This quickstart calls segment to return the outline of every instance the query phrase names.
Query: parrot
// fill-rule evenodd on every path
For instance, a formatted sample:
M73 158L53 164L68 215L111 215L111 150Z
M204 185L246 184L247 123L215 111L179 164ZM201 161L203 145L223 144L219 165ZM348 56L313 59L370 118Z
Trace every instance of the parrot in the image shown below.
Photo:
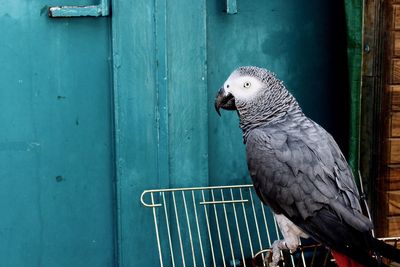
M269 266L277 266L280 259L280 250L296 250L300 242L300 237L310 237L330 249L338 267L361 266L388 266L382 261L383 257L400 263L400 250L372 236L373 225L370 219L362 213L359 193L350 167L334 138L322 127L304 114L298 102L275 73L267 69L253 66L241 66L232 72L218 91L214 103L216 111L220 115L220 109L233 110L237 112L245 146L248 170L252 180L255 192L263 203L271 208L282 233L284 239L274 241L272 245L272 261Z

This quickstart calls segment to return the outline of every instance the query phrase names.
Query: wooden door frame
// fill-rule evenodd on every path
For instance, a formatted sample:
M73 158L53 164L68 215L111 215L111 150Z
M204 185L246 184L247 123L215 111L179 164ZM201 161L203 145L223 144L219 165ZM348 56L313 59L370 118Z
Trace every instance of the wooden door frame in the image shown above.
M387 122L389 101L386 91L386 82L388 79L388 46L390 38L389 25L390 11L388 7L391 1L379 0L364 0L363 43L361 103L360 144L360 172L371 212L372 217L378 236L385 236L387 231L384 218L386 217L386 207L382 207L385 198L384 189L386 183L387 161L387 145L385 139L387 135L388 125L388 120Z

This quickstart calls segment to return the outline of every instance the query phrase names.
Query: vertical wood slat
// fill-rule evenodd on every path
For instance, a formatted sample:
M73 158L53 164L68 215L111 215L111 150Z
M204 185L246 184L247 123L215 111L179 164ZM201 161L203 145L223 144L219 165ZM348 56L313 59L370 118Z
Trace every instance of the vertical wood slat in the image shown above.
M389 127L390 137L400 137L400 112L392 112L390 116L390 120Z
M180 1L171 5L168 0L140 1L131 1L113 1L112 6L113 10L112 27L114 84L115 128L116 135L115 151L117 177L118 221L118 259L121 266L157 266L156 259L141 257L154 248L143 229L135 226L146 220L142 209L132 206L132 198L145 188L168 187L172 183L205 185L208 181L207 140L207 118L208 114L206 65L206 14L205 1ZM168 240L161 241L162 251L167 251ZM143 244L139 251L136 244ZM169 131L169 127L174 127L175 131ZM170 182L170 177L178 179Z
M392 41L392 45L391 49L394 57L400 57L400 32L398 31L394 31L396 32L392 32L392 37L391 35Z
M376 225L380 236L387 236L398 235L400 232L400 227L396 226L398 220L396 218L400 213L400 190L400 172L400 0L393 0L385 2L383 13L383 27L382 31L388 32L388 39L384 39L384 56L387 60L383 69L379 71L383 76L383 81L386 81L387 90L383 94L382 106L384 111L380 117L382 121L382 135L384 139L382 152L378 159L383 163L380 174L381 178L378 187L378 209L376 217L378 221Z
M155 187L165 187L156 179L149 179L149 177L158 177L158 134L157 113L156 109L157 103L156 69L155 40L154 1L112 1L113 14L112 19L113 75L114 117L116 192L117 207L116 212L116 218L118 255L116 256L120 266L159 266L158 257L142 257L154 251L155 240L147 228L137 227L149 220L148 214L141 208L139 203L132 201L132 197L140 194L143 189ZM140 31L135 29L140 25ZM139 250L137 244L141 244Z
M167 0L156 0L154 9L155 17L155 51L154 51L157 63L155 71L156 76L157 96L156 115L157 113L157 160L158 180L166 184L169 184L170 171L169 166L169 121L168 117L169 107L168 65L167 40L166 34L167 30Z
M206 42L206 0L178 0L171 4L167 4L167 11L168 15L166 33L168 37L167 42L168 64L169 110L169 120L170 128L175 130L170 132L168 141L170 149L169 164L172 184L189 185L208 185L208 115L209 111L207 97L207 74L206 63L207 59ZM183 8L189 6L192 8Z
M391 79L390 79L392 84L399 84L400 82L400 59L392 59L391 64ZM395 31L400 30L400 5L393 5L393 18L392 27ZM392 47L393 45L391 56L399 56L400 54L400 49L399 36L400 32L393 32L392 37Z
M396 191L388 191L387 197L389 209L388 207L388 214L389 216L393 216L400 215L400 191L398 190L394 190Z
M167 163L170 179L168 188L172 185L179 186L208 185L208 125L207 74L206 63L207 59L206 26L206 0L180 0L172 1L164 0L165 4L166 19L163 31L158 33L165 39L166 67L166 79L164 79L168 94L165 99L168 109L164 111L166 122L168 126L168 137L164 145L168 147ZM186 258L186 266L199 266L201 262L190 256L190 247L185 248ZM204 261L210 263L217 254L210 255L209 247L205 244ZM202 239L206 237L207 231L207 225L199 225ZM189 240L194 237L186 232L182 236L182 240ZM213 224L213 218L209 217L209 224Z
M400 190L400 165L389 165L388 168L386 184L387 184L387 190Z
M400 5L396 4L394 4L393 7L393 13L392 28L395 30L400 30Z
M400 164L400 139L396 138L391 138L387 139L388 146L389 160L388 164Z
M400 216L392 216L394 217L389 217L387 218L388 224L387 236L391 237L392 236L398 236L400 232Z
M390 79L392 84L400 84L400 59L393 59L391 62L391 75Z
M386 171L386 175L383 188L386 192L382 192L382 199L386 208L386 227L385 231L387 236L397 235L400 231L400 222L395 216L400 214L400 191L396 191L400 188L400 165L395 165L400 163L400 134L400 86L395 84L400 84L400 16L400 1L396 0L393 0L391 8L392 12L392 31L389 49L390 62L390 83L388 93L389 103L389 125L388 132L390 137L387 142L387 147L388 163Z
M390 107L391 111L400 111L400 85L390 85L389 87L388 85L388 90L390 101Z

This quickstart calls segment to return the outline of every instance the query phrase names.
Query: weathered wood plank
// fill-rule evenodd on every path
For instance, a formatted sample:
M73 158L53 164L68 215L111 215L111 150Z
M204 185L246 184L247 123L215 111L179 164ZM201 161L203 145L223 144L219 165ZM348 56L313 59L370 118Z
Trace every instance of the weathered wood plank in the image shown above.
M388 141L389 164L393 164L400 163L400 139L398 138L389 138Z
M390 100L391 110L394 111L400 111L400 85L392 85L390 86L389 87Z
M391 83L394 84L400 84L400 59L394 59L392 60L391 69Z
M396 236L400 235L400 216L396 216L394 217L389 217L387 218L388 224L388 231L387 236Z
M377 211L377 216L375 217L374 224L375 229L378 235L378 236L382 237L384 236L388 236L388 217L389 219L388 212L387 197L386 188L384 189L381 188L383 182L381 182L377 191L377 198L379 201L379 207Z
M176 0L173 5L167 5L168 23L166 30L168 34L167 42L169 75L168 79L169 93L169 122L171 130L169 134L169 167L172 184L181 186L198 185L206 185L208 181L208 161L206 156L208 152L207 130L208 124L207 79L206 67L207 55L205 48L207 44L206 39L206 1L190 0ZM181 8L186 5L191 8Z
M398 140L392 138L388 138L386 143L387 145L387 150L386 152L388 160L388 164L393 164L400 163L400 154L398 151L400 146L400 142L398 142Z
M158 141L157 100L157 91L155 47L155 10L154 1L112 1L113 18L112 22L114 95L115 123L116 197L118 207L116 210L118 233L117 241L119 266L159 266L159 259L153 253L155 239L150 227L138 227L149 222L148 211L143 208L139 201L133 201L132 196L139 196L143 190L150 188L157 188L163 186L158 176ZM143 257L143 253L153 256ZM134 30L140 25L140 30ZM137 244L141 244L139 250Z
M400 5L393 5L393 29L398 30L400 30Z
M400 215L400 191L398 190L394 191L389 191L387 192L388 206L388 211L389 211L388 215L391 216Z
M384 53L384 58L388 60L384 64L383 80L386 81L387 90L384 93L381 101L384 112L383 116L381 134L388 138L382 142L384 150L379 158L379 160L387 165L381 169L379 174L381 178L377 189L377 193L379 202L375 218L376 229L379 236L394 236L400 234L400 137L400 86L395 84L400 84L400 0L390 0L385 7L382 14L392 24L383 26L382 30L389 33Z
M400 112L393 112L392 114L391 112L390 119L389 130L391 137L400 137Z
M387 169L388 169L386 180L388 190L400 190L400 165L389 165Z
M400 55L400 32L396 31L392 33L392 43L393 47L392 48L393 52L393 56L395 57L399 57Z

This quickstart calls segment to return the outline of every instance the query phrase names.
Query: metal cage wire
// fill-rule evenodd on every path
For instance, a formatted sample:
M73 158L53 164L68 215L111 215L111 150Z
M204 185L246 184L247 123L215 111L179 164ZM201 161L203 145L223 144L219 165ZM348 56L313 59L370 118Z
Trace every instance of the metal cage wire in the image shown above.
M215 266L265 266L265 258L270 256L270 248L274 240L282 238L273 214L269 208L262 204L256 195L252 185L242 185L181 188L169 189L145 190L141 196L141 202L144 206L152 209L160 266ZM330 253L322 246L318 244L303 244L297 251L289 254L281 253L281 257L284 261L285 266L327 266L331 264Z

